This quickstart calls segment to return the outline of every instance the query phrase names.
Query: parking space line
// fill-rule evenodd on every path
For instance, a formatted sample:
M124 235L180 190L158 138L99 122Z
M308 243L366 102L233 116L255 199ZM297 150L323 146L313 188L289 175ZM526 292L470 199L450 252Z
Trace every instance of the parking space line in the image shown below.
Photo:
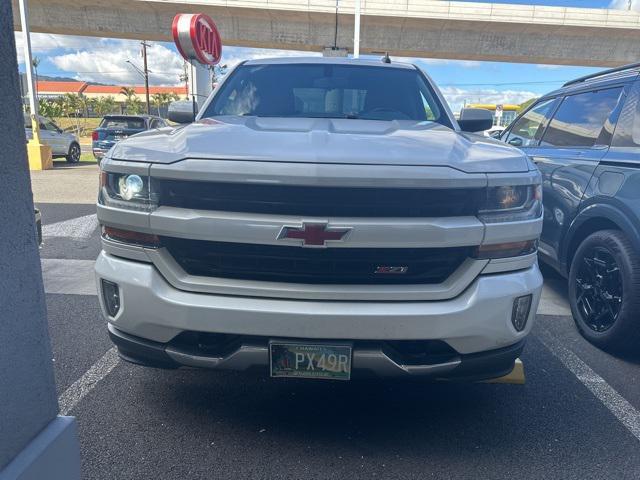
M59 259L49 259L45 258L41 260L44 287L46 293L57 294L92 295L97 295L94 270L95 260Z
M573 373L581 383L587 387L592 393L635 437L640 441L640 413L623 397L574 353L563 345L545 327L541 327L539 338L548 350L563 363L565 367Z
M96 214L91 214L43 226L42 233L44 237L65 237L79 239L89 239L98 226L98 222Z
M64 391L58 399L60 411L60 415L68 415L83 398L103 379L117 366L120 360L116 348L112 347L96 362L75 382Z

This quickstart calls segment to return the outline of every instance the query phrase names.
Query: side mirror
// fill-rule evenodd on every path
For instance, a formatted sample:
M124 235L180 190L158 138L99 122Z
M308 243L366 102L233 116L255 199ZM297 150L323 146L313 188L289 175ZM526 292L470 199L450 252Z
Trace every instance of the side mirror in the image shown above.
M523 141L522 139L518 137L514 137L507 142L508 144L517 147L519 147L523 145Z
M469 108L461 109L460 117L458 121L461 129L466 132L478 132L488 130L493 126L493 115L491 111L483 109Z
M195 119L198 109L197 103L192 102L191 100L183 100L181 101L176 101L169 104L168 111L168 119L173 122L183 124L192 123Z

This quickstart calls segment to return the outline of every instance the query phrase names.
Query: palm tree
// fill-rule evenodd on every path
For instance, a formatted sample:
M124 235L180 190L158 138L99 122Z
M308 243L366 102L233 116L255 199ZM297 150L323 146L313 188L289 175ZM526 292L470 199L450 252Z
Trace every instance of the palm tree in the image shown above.
M157 93L152 96L152 102L157 110L158 116L161 116L161 108L173 101L178 100L179 97L173 92L169 92L165 93Z
M79 135L80 133L80 128L79 119L82 109L82 100L78 94L69 93L65 93L60 99L62 110L63 115L69 117L73 117L76 119L75 126L76 134Z
M32 59L32 63L35 73L35 92L36 100L38 97L38 67L41 62L42 61L38 58L40 57L33 57Z
M125 109L127 113L132 114L136 114L141 112L142 106L141 102L138 98L133 87L122 87L119 93L126 97L125 102Z

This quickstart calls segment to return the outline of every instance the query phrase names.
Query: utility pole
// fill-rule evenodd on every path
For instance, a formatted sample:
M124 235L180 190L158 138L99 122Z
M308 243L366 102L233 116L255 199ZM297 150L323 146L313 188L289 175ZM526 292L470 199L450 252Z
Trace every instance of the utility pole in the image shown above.
M147 60L147 47L148 45L145 40L141 42L142 47L143 63L143 68L145 83L146 106L147 114L150 115L150 106L149 83L149 74Z

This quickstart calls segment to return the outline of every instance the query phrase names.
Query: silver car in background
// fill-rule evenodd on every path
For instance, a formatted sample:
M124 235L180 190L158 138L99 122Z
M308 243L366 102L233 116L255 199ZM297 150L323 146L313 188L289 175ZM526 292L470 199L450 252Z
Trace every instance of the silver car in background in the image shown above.
M43 143L50 146L52 150L53 158L64 157L68 163L77 163L80 161L81 151L80 145L77 137L73 134L62 130L51 120L42 116L38 116L40 131L40 138ZM29 116L25 114L24 119L25 130L27 141L33 137L31 120Z

